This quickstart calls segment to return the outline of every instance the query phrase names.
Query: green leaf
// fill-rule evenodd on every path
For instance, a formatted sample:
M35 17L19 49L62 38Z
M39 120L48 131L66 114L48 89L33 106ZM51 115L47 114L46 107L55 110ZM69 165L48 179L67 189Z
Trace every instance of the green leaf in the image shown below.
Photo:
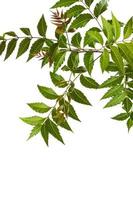
M119 44L118 45L118 46L120 50L121 54L126 61L132 66L133 60L133 56L132 51L129 51L131 50L127 47L130 46L122 43L121 43Z
M66 11L66 15L68 18L75 17L82 13L85 9L83 6L79 5L76 5L70 8L70 9Z
M15 58L17 58L24 54L28 49L30 45L31 39L30 38L26 38L22 40L19 46L18 53L17 52L17 57Z
M121 32L121 27L119 22L116 17L112 14L112 21L113 29L115 38L115 42L118 38L119 39Z
M56 56L54 60L54 72L58 72L57 71L61 66L64 62L65 60L66 52L59 52Z
M84 27L92 18L93 17L89 14L82 14L78 16L72 23L70 27L70 29L75 28L77 29L80 28Z
M127 85L132 88L133 88L133 81L129 81L128 83L127 81Z
M79 117L78 117L74 108L71 104L67 102L66 105L67 103L68 109L68 116L78 121L80 121Z
M47 119L45 123L48 131L51 135L64 144L63 140L60 134L59 130L57 126L52 120L48 119Z
M80 33L79 32L77 33L72 37L72 41L71 42L73 46L81 48L80 47L82 38Z
M124 28L124 39L126 39L131 36L131 35L133 32L133 18L132 16L126 24Z
M75 101L79 103L87 105L91 105L89 101L85 95L79 90L75 88L76 89L73 89L70 93L71 98Z
M55 60L57 63L56 65L57 65L57 67L56 68L58 69L58 65L60 66L59 64L60 64L60 61L58 61L59 55L58 55L58 47L59 47L59 44L58 43L54 43L50 46L50 48L49 48L49 52L48 51L49 59L50 59L50 67ZM58 63L59 62L59 64ZM58 56L57 55L58 55ZM56 60L57 60L57 61Z
M103 26L103 31L108 40L108 44L109 43L113 41L113 32L112 25L103 17L101 17Z
M116 85L118 86L114 86L107 91L101 99L104 99L112 97L117 95L121 93L123 90L124 89L122 85Z
M85 0L86 5L89 7L90 7L94 0Z
M54 85L59 87L62 88L66 87L68 84L61 75L60 75L50 72L51 79Z
M101 35L98 31L88 31L88 37L90 37L93 41L95 44L96 42L102 44L103 46L103 39Z
M109 64L109 53L107 49L104 49L104 50L100 59L100 63L102 71L103 72L106 70Z
M30 36L31 36L31 33L29 28L20 28L20 29L25 35Z
M85 73L86 72L86 68L81 66L79 67L78 67L72 71L74 72L72 73Z
M119 114L112 118L112 119L120 121L122 121L126 120L129 116L129 114L125 113L121 113Z
M132 103L130 99L129 98L125 98L123 102L123 109L127 112L129 112L131 109L133 104Z
M38 88L41 94L45 97L52 100L55 99L57 99L59 97L52 88L42 86L38 85Z
M122 92L122 93L115 96L106 104L104 108L111 107L119 104L124 101L124 100L127 96L125 92Z
M47 146L48 146L49 140L49 134L46 124L44 123L41 128L41 134Z
M115 86L118 84L120 84L123 79L123 76L112 76L109 78L101 84L99 88L105 88Z
M93 79L89 77L87 77L83 75L80 76L80 81L82 85L88 88L90 88L97 89L99 86L99 84Z
M92 52L88 52L84 54L84 63L87 70L90 75L91 75L93 69L94 61L94 57Z
M41 17L37 26L38 32L41 36L45 37L46 35L47 27L46 22L43 14L42 17Z
M34 125L33 126L35 125L42 124L44 121L46 119L38 116L31 116L33 117L20 118L22 121L30 125Z
M96 4L96 6L94 10L94 13L96 17L99 17L103 12L107 10L108 4L108 0L100 0L100 2Z
M43 113L47 112L52 108L43 103L28 103L28 106L34 110L35 111L39 113Z
M128 131L130 131L130 130L133 126L133 121L130 117L127 122Z
M67 64L69 68L69 70L70 68L72 72L73 71L78 67L79 61L79 56L78 52L71 52L69 56Z
M99 28L95 27L94 27L92 28L87 31L86 31L84 39L84 48L86 45L90 45L89 46L94 48L95 47L95 43L98 41L95 39L95 36L94 38L92 33L95 32L101 32L101 30ZM90 33L91 31L91 35ZM102 42L102 39L101 40Z
M7 35L13 37L17 37L16 33L12 31L8 32L7 32L3 35Z
M15 48L17 43L17 39L12 39L8 44L6 53L5 58L4 60L8 59L10 57L13 52Z
M60 0L53 6L52 7L52 8L65 7L67 7L77 2L77 0Z
M41 39L36 40L32 45L31 47L29 56L27 61L31 60L36 54L40 52L44 44L45 40L43 38L39 38Z
M0 54L1 56L4 51L6 47L6 41L2 41L0 44Z
M133 90L129 88L127 89L126 90L127 96L131 98L132 100L133 98Z
M116 63L117 67L121 74L124 74L125 73L123 59L120 53L118 48L114 46L109 47L111 48L111 55L114 62Z
M32 128L34 129L32 129L29 137L28 140L37 135L41 130L42 124L37 124L37 125Z

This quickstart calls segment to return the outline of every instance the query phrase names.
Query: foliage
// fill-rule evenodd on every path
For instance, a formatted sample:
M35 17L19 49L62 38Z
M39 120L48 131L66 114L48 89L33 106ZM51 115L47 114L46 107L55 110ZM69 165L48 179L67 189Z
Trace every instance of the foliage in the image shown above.
M113 117L114 120L125 121L129 131L133 125L133 16L125 24L119 21L112 12L111 19L106 19L104 13L108 8L108 0L101 0L97 3L93 0L60 0L52 6L51 11L52 15L51 20L55 27L55 38L52 39L47 36L47 24L43 14L41 17L37 25L38 36L33 36L31 30L26 27L19 28L23 35L22 37L12 31L5 32L0 38L0 56L5 52L5 56L4 60L7 60L12 54L16 48L18 42L19 43L16 58L18 58L27 52L28 54L27 62L36 57L40 58L41 67L48 66L51 80L54 86L58 87L64 91L60 95L55 91L55 87L53 88L38 85L38 90L42 96L55 102L54 106L48 105L43 102L28 103L28 105L33 111L39 114L31 117L20 118L26 123L33 126L29 138L31 138L40 132L46 144L49 145L49 137L51 135L59 141L64 143L63 139L60 132L60 127L72 132L72 130L68 122L69 117L75 120L80 121L80 120L72 104L74 101L78 103L91 106L92 105L85 94L75 85L77 79L79 79L82 86L91 89L98 89L107 88L106 92L100 100L104 100L109 99L104 107L106 108L118 105L122 105L122 112ZM95 61L99 61L99 65L101 69L102 73L107 73L109 76L107 80L100 84L92 77ZM91 21L96 21L97 26L93 27L89 25ZM61 75L64 73L64 75L69 73L70 75L68 80ZM86 32L83 36L82 32L83 28L87 28ZM82 59L84 64L80 65Z

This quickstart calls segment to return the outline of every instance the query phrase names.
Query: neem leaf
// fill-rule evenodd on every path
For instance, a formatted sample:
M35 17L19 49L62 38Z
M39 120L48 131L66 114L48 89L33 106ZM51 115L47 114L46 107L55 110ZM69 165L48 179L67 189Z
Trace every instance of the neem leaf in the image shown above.
M57 53L57 54L54 60L54 72L56 72L61 66L64 62L65 60L66 52L61 52Z
M67 13L65 13L68 18L75 17L82 13L85 9L83 6L79 5L76 5L70 8L70 9L65 12Z
M22 121L30 125L34 125L33 126L35 125L42 124L44 121L46 119L38 116L31 116L33 117L20 118Z
M106 104L104 108L111 107L116 105L119 104L124 101L124 100L127 96L126 92L122 92L122 93L115 96Z
M123 78L123 76L111 76L111 77L102 83L99 88L103 88L115 86L115 85L120 84Z
M80 47L80 46L82 38L80 33L79 32L77 33L72 37L72 41L71 42L73 46L81 48Z
M47 146L48 146L49 137L49 133L47 128L46 123L44 123L41 128L41 134Z
M104 49L104 50L100 59L100 63L102 71L103 72L106 70L109 64L109 53L107 49Z
M133 18L132 16L126 24L124 28L124 39L126 39L131 36L131 35L133 32Z
M87 70L90 75L91 75L93 69L94 61L93 63L94 59L93 54L92 52L88 52L84 54L84 63Z
M42 17L41 17L37 26L38 31L41 36L45 37L46 35L47 27L46 22L43 14Z
M130 117L127 122L128 131L130 131L130 130L133 126L133 121Z
M119 39L121 32L121 27L119 22L116 17L112 14L112 21L113 29L115 38L115 42L118 38Z
M6 41L2 41L0 44L0 54L1 56L4 51L6 46Z
M52 120L48 119L47 119L45 123L46 125L46 127L49 133L58 140L64 144L64 142L60 134L59 130L57 126Z
M114 86L109 89L104 95L101 99L104 99L109 98L113 96L115 96L121 93L123 90L124 89L122 85L116 85L118 86Z
M80 76L80 81L82 85L88 88L90 88L97 89L99 86L99 84L93 79L89 77L87 77L83 75Z
M123 102L123 109L127 112L129 112L131 109L133 105L130 99L129 98L125 98Z
M89 7L90 7L94 0L85 0L86 5Z
M20 29L25 35L30 36L31 36L31 33L29 28L20 28Z
M95 42L102 44L103 46L103 39L101 35L98 31L95 31L91 30L93 31L88 31L88 35L92 40L93 38L93 42L94 42L97 43Z
M23 39L20 44L19 47L17 55L17 58L24 54L28 49L30 45L31 39L27 37L28 38Z
M60 0L53 6L52 7L52 8L65 7L67 7L77 2L77 0Z
M129 114L127 113L121 113L119 114L112 118L112 119L120 121L126 120L129 116Z
M70 27L70 29L75 28L77 29L85 26L92 18L93 17L89 14L82 14L78 16L72 23Z
M34 110L35 111L39 113L43 113L47 112L52 108L43 103L28 103L28 106Z
M113 41L113 34L112 25L103 17L101 17L103 26L103 29L104 33L108 40L108 44L109 43Z
M71 98L75 101L79 103L87 105L91 105L89 101L85 95L79 90L75 88L70 92L70 94Z
M100 0L100 2L96 4L94 11L95 16L98 17L105 11L107 10L108 4L108 0Z
M51 79L54 85L59 87L62 88L66 87L68 85L64 78L60 75L50 72Z
M45 97L52 100L55 99L57 99L59 97L52 88L42 86L38 85L38 88L41 94Z
M41 130L42 124L37 124L37 125L32 128L34 129L32 129L29 137L28 140L37 135Z
M111 48L111 55L113 60L116 64L119 71L123 74L124 74L125 70L124 71L124 66L123 59L120 53L118 48L114 46L109 47Z
M15 48L17 43L17 39L12 39L8 44L6 53L5 58L4 60L8 59L10 57L13 52Z

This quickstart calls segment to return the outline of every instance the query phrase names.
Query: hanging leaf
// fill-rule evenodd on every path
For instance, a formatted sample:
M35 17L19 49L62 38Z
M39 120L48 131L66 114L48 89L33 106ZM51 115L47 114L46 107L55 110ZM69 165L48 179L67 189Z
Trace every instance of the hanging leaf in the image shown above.
M52 99L57 99L59 97L52 88L42 86L38 85L38 89L43 96L49 99L54 100Z
M77 33L72 37L72 41L71 42L73 46L81 48L80 47L82 38L80 33L79 32Z
M17 43L17 39L12 39L8 44L6 53L5 58L4 60L8 59L10 57L13 52L15 48Z
M104 50L100 59L100 64L102 72L104 72L107 68L109 64L109 53L107 49L104 49Z
M17 55L16 59L17 58L24 54L28 49L30 45L31 39L27 37L28 38L23 39L20 44L19 47Z
M67 7L77 2L77 0L60 0L53 6L52 7L52 8L65 7Z
M44 123L41 128L41 134L47 146L48 146L49 140L49 133L47 128L46 123Z
M30 36L31 36L31 33L29 28L20 28L20 29L25 35Z
M123 74L125 73L123 59L120 53L118 48L114 46L109 47L111 48L111 55L114 62L115 62L120 73Z
M50 72L51 79L54 85L59 87L62 88L66 87L68 84L62 76L54 73Z
M72 23L70 27L70 29L74 28L77 29L85 26L92 18L93 17L89 14L82 14L78 16Z
M68 18L75 17L76 17L80 14L85 10L85 7L84 7L80 5L76 5L70 8L70 9L65 12L67 13L65 13Z
M1 56L4 51L6 47L6 41L2 41L0 44L0 54Z
M132 16L126 24L124 28L124 39L126 39L131 36L131 35L133 32L133 18Z
M37 125L33 127L33 130L32 128L29 138L28 136L28 140L37 135L41 130L42 124L37 124Z
M47 112L52 108L43 103L28 103L28 106L35 111L39 113L43 113Z
M46 119L38 116L31 116L33 117L20 118L22 121L30 125L34 125L33 126L35 125L42 124L44 121Z
M61 66L64 62L65 60L66 52L59 52L56 56L54 60L54 73L57 72L57 71Z
M73 100L79 103L87 105L91 105L89 101L85 95L79 90L75 88L75 90L74 88L71 92L70 90L70 95Z
M43 14L41 18L39 21L38 26L37 24L38 33L43 37L47 36L46 35L47 27L46 22Z
M127 122L128 131L130 131L130 130L133 126L133 121L130 117Z
M93 69L94 61L93 53L91 52L87 52L86 54L85 52L84 59L84 63L87 70L90 75L91 75Z
M82 85L88 88L90 88L97 89L99 86L99 84L93 79L89 77L87 77L83 75L80 76L80 81Z
M108 0L100 0L100 2L96 4L94 11L95 16L98 18L103 12L107 10L108 4Z

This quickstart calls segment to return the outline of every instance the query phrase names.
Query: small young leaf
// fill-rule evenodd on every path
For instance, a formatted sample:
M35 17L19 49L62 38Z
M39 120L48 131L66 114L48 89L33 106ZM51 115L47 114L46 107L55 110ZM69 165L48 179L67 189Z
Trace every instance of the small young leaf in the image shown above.
M52 8L65 7L67 7L77 2L77 0L60 0L53 6L52 7Z
M16 59L17 58L24 54L28 49L30 45L31 39L27 37L28 38L23 39L20 44L19 47L17 55Z
M48 146L49 138L49 133L45 123L44 123L41 128L41 134L47 146Z
M70 8L70 9L65 12L67 13L65 13L68 18L75 17L82 13L85 9L83 6L79 5L76 5Z
M51 79L54 85L59 87L62 88L66 87L68 84L67 83L62 76L54 73L50 72Z
M28 103L28 106L34 110L35 111L39 113L43 113L47 112L52 108L43 103Z
M99 17L103 12L107 10L108 4L108 0L100 0L100 2L96 4L96 6L94 10L94 13L96 17Z
M122 92L122 93L115 96L106 104L104 108L115 106L118 104L119 104L124 101L124 100L127 96L125 92Z
M4 60L8 59L10 57L13 52L15 48L17 43L17 39L12 39L8 44L6 53L5 58Z
M97 89L99 86L99 84L93 79L89 77L87 77L83 75L80 76L80 81L82 85L88 88L90 88Z
M100 63L102 72L104 72L107 68L109 64L109 53L107 49L104 49L104 50L100 59Z
M87 105L91 105L89 101L85 95L79 90L75 88L76 89L73 89L70 93L71 98L75 101L79 103Z
M94 59L93 54L92 52L87 52L86 54L85 52L84 59L84 63L87 70L90 75L91 75L93 69L94 61L93 63Z
M30 125L34 125L33 126L35 125L42 124L44 121L46 119L38 116L31 116L33 117L20 118L22 121Z
M123 76L111 76L111 77L102 83L99 88L105 88L115 86L118 84L120 84L123 79Z
M59 130L57 126L52 120L48 119L47 119L45 123L46 125L46 127L49 133L58 140L64 144L64 142L60 134Z
M132 16L126 24L124 28L124 39L126 39L131 36L131 35L133 32L133 18Z
M125 73L123 59L120 53L118 48L114 46L109 47L111 48L111 55L113 60L116 64L119 71L123 74Z
M38 32L41 36L45 37L46 35L47 27L46 22L43 14L41 18L39 21L38 25L37 26Z
M41 94L45 97L52 100L55 99L57 99L59 97L52 88L45 87L43 86L39 86L38 84L38 88Z
M31 33L29 28L20 28L20 29L25 35L30 36L31 36Z
M79 32L77 33L72 37L72 41L71 42L73 46L78 47L80 48L81 42L81 38L82 40L81 34Z
M82 14L78 16L72 23L70 27L70 29L75 28L77 29L85 26L92 18L93 17L89 14Z
M115 38L115 42L118 38L119 39L121 31L121 27L119 22L116 17L112 14L112 21L113 29Z
M112 119L120 121L122 121L126 120L129 116L130 115L126 113L123 113L119 114L112 118Z

